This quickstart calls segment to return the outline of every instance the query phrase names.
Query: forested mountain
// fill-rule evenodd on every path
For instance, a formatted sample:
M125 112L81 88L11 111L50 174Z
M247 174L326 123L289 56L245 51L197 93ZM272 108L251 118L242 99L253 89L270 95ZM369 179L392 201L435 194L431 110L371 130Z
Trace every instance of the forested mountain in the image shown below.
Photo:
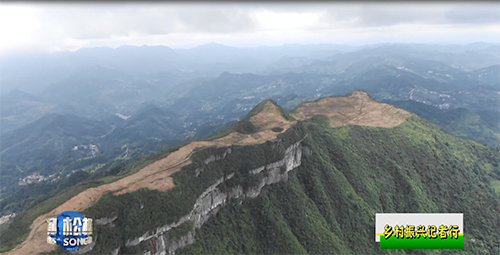
M472 201L471 208L457 207L475 215L475 200L493 199L488 186L497 187L495 149L487 146L499 144L500 115L500 45L494 44L448 45L386 44L351 47L339 45L285 45L278 47L236 48L213 43L190 49L174 49L164 46L125 46L117 48L92 48L71 52L2 58L0 62L1 84L0 109L0 146L1 194L0 209L2 214L20 213L16 232L3 248L7 249L24 238L29 225L36 217L87 188L106 184L134 173L163 155L161 151L197 138L207 142L239 131L240 145L248 145L245 139L267 139L287 129L291 121L300 121L295 127L309 127L305 141L324 132L336 135L325 146L332 149L345 132L366 132L366 141L348 140L366 146L351 148L354 155L363 155L370 160L391 159L397 169L414 169L407 176L418 176L432 155L442 155L450 166L426 165L444 175L452 173L457 169L465 173L476 171L473 178L484 180L470 185L481 198L468 193L462 193ZM427 123L415 116L399 126L386 129L357 128L364 123L354 112L345 113L354 119L348 121L318 109L307 111L302 107L307 100L325 103L323 97L344 95L354 90L364 90L376 99L410 111L433 124ZM286 227L280 225L281 239L298 249L280 252L317 252L297 231L306 231L308 227L290 225L294 216L285 214L285 207L276 207L270 193L264 197L273 203L268 212L282 214ZM249 118L264 108L262 101L271 98L286 119L264 127L270 132L263 135L253 133L261 127L253 125ZM178 252L206 251L219 254L224 248L240 252L274 253L270 246L261 245L262 250L246 250L232 239L233 247L227 243L200 241ZM353 250L352 242L336 232L343 227L335 224L321 231L343 252L374 252L368 246L360 250ZM335 151L317 148L322 158L313 153L310 157L342 172L356 194L365 192L352 185L352 169L341 162L329 161L325 157ZM458 146L456 151L442 147L437 141L413 146L406 141L413 136L404 125L444 138L443 144ZM427 179L421 183L412 180L406 188L429 193L415 199L411 204L443 211L453 208L423 199L433 195L418 186L435 185ZM262 197L257 197L240 208L246 220L253 223L245 228L261 229L254 206L244 207L248 203L263 206ZM399 150L426 156L408 164L409 156L402 162L392 156L397 151L383 142L387 140L403 144ZM372 211L386 203L385 208L402 201L395 198L386 198L378 204L358 194L364 200L356 208ZM122 238L135 238L161 223L146 222L140 233L124 229ZM300 115L312 113L331 116L331 123L348 127L324 127L322 116L304 119ZM475 234L475 252L492 247L483 236ZM317 222L342 212L330 208L319 215L308 211ZM112 241L116 248L133 251L146 249L143 242L138 246L123 248L123 239ZM309 180L301 179L299 173L290 175L290 184L306 187ZM223 212L230 209L224 207L214 221L226 219L236 222L242 219ZM305 192L288 187L291 194L311 197L309 192L328 193L320 188ZM209 241L213 237L208 223L198 234ZM387 155L369 154L375 145L387 151ZM260 232L267 239L244 237L258 244L274 238ZM456 155L465 155L461 160L477 162L474 166L462 165ZM381 173L381 184L394 185L390 178ZM326 201L350 203L338 197ZM238 236L233 230L227 231L228 238ZM376 196L383 197L381 191L370 190ZM316 170L307 168L306 172L314 176ZM99 244L95 251L108 251ZM447 134L471 140L456 140ZM99 217L100 209L89 209ZM388 163L384 161L375 164L376 168ZM320 205L306 199L302 203ZM149 196L157 191L147 191L144 195ZM462 181L449 176L458 185ZM452 201L445 193L443 201ZM122 227L131 222L123 220ZM343 151L338 157L347 157ZM126 195L128 201L135 201Z
M447 133L463 138L475 140L481 143L496 145L496 146L500 145L500 112L491 110L487 110L476 112L474 112L466 108L459 108L447 110L443 110L436 108L436 107L413 101L397 101L385 100L384 102L390 103L397 106L412 112L429 121L435 124Z
M190 155L192 163L176 170L172 176L175 186L155 182L143 183L147 189L138 189L127 192L107 192L97 203L82 211L89 217L104 220L95 227L97 242L87 254L119 253L130 254L173 252L180 254L248 253L307 254L329 253L350 254L412 254L412 251L381 250L374 241L374 215L378 212L464 213L465 250L452 253L500 253L498 228L500 223L500 152L498 148L455 137L440 130L434 125L413 114L388 104L378 103L372 96L356 90L345 97L331 97L302 104L289 112L270 100L262 102L242 120L216 135L169 152L168 156L182 153L194 143L207 144ZM59 248L52 253L66 253ZM221 145L213 148L212 143Z
M347 254L413 254L414 251L394 251L382 250L372 241L374 234L374 216L376 212L394 213L425 212L463 212L467 230L465 250L451 253L458 254L499 253L498 232L488 224L497 225L500 206L498 149L492 150L471 142L458 139L439 131L415 116L402 125L388 130L355 126L330 129L319 123L307 123L293 130L309 137L304 141L311 150L311 155L304 157L302 164L290 173L287 181L265 187L257 198L242 201L237 199L230 201L199 230L193 230L196 234L194 243L179 250L177 254L199 254L232 252L236 253L317 254L324 253ZM125 249L124 252L155 251L155 239L143 242L142 246ZM145 192L135 197L153 204L153 194ZM172 234L162 238L166 240L176 239Z
M90 143L97 138L111 131L111 127L105 123L91 121L72 115L68 115L50 114L22 128L6 134L2 136L1 153L2 161L7 162L23 162L25 167L36 165L40 165L41 161L47 160L47 156L42 153L52 153L57 154L68 149L81 144ZM22 159L17 159L14 157L22 157ZM30 147L30 151L25 149Z
M0 4L0 226L0 255L110 254L115 255L238 254L500 254L500 39L498 3L448 4L284 3L230 3L198 4L182 3L134 4ZM394 236L384 233L385 241L423 237L435 245L433 223L442 240L445 232L463 250L420 249L419 244L397 250L380 246L377 213L463 213L463 222L416 223L414 236L410 223L391 222Z

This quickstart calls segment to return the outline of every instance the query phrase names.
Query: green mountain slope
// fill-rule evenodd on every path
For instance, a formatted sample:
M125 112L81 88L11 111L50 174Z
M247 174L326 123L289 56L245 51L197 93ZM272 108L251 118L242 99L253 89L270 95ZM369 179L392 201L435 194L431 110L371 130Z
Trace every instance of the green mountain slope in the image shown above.
M43 100L33 95L17 90L12 90L10 93L0 96L0 133L3 134L14 130L17 128L21 127L25 124L33 121L37 119L42 115L49 111L59 112L60 109L56 109L55 104L43 101Z
M322 254L326 253L347 254L415 254L410 251L384 251L373 241L375 213L380 212L450 212L464 213L465 235L465 250L458 253L483 254L498 254L500 235L497 230L500 226L500 192L494 190L500 181L499 149L448 135L418 116L412 116L404 123L393 128L380 128L354 125L334 128L329 127L329 119L320 114L306 121L302 121L278 136L277 140L251 146L231 146L232 153L225 155L226 148L207 148L196 151L192 158L193 163L174 175L175 188L165 193L145 189L119 196L109 194L83 213L95 219L118 216L112 224L96 225L97 242L90 254L110 253L118 248L120 254L141 254L148 251L155 255L164 249L165 242L186 242L174 252L181 254L225 254L229 253L300 254ZM290 171L287 178L266 184L255 198L245 197L230 198L214 209L218 208L199 229L193 229L193 220L182 221L183 217L196 209L201 197L215 184L219 192L230 194L240 187L246 192L259 183L259 179L277 175L267 170L250 175L254 170L277 161L286 156L293 143L302 146L301 165ZM180 222L166 233L159 231L160 227ZM206 158L225 153L223 159L207 162ZM194 243L186 246L187 240L192 236Z
M45 176L55 174L77 160L91 156L97 152L98 146L92 151L90 144L95 144L95 140L100 136L104 135L111 130L111 126L104 122L91 120L73 115L48 114L29 124L13 131L0 135L1 144L0 157L2 176L0 184L4 192L8 193L14 189L18 188L17 183L18 179L34 172L38 172ZM78 150L72 151L75 146L80 146Z
M478 79L493 87L497 86L498 88L498 79L500 76L500 65L495 65L487 67L476 70L474 70L474 73Z
M181 121L177 121L178 116L177 116L172 112L167 111L153 104L148 104L143 106L131 117L118 126L108 135L101 140L102 146L105 150L110 150L118 146L122 146L125 144L137 144L144 143L144 141L151 141L172 140L178 138L184 132Z
M447 110L442 110L433 106L427 105L422 103L409 100L405 101L397 101L385 100L382 102L386 102L412 112L429 121L439 126L442 130L455 136L467 139L471 139L479 142L494 145L500 145L500 112L487 110L475 112L464 108L459 108Z
M391 129L352 126L330 129L314 123L305 123L289 131L310 134L305 141L312 150L312 155L305 157L301 166L295 170L288 181L265 188L258 198L225 207L196 233L196 243L179 251L183 254L257 253L272 254L322 254L326 253L347 254L362 254L411 253L411 251L382 251L374 241L374 215L378 212L457 212L464 213L466 244L464 253L479 254L498 254L500 250L498 227L500 223L500 193L493 190L491 183L498 183L500 176L498 150L454 137L439 131L418 117L412 117L409 121Z

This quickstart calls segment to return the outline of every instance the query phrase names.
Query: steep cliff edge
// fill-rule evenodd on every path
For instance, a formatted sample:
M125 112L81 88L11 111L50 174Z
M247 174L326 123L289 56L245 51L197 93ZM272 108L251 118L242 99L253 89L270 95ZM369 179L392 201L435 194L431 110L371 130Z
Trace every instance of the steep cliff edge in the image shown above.
M176 223L167 225L148 232L139 237L126 242L126 247L136 246L142 242L150 240L155 246L145 254L174 254L176 250L194 242L194 237L196 230L202 227L204 223L222 207L226 205L231 200L239 200L240 203L247 198L254 198L258 196L265 185L269 185L283 181L288 179L288 172L300 166L303 152L310 153L310 150L303 148L301 143L303 138L286 149L283 159L248 171L249 174L262 176L258 184L245 189L240 185L227 189L221 190L222 184L234 177L234 172L220 179L201 194L196 201L191 212L183 217ZM172 232L182 227L187 222L190 227L180 236L173 236ZM226 153L232 151L228 149L222 157L213 155L203 162L207 164L217 159L225 159Z
M264 187L256 198L222 207L197 230L194 243L176 250L177 254L416 254L413 250L381 250L378 243L373 242L375 213L445 213L464 213L464 251L418 251L419 254L500 254L500 235L497 229L500 225L500 193L496 192L493 185L500 180L500 158L499 149L460 139L444 133L416 116L412 116L407 121L391 129L357 126L348 126L331 128L324 118L316 118L300 123L288 130L288 134L295 132L308 135L301 145L311 149L312 155L302 158L300 166L288 173L288 180ZM137 253L163 254L145 247Z
M273 140L259 145L204 149L193 155L193 163L174 175L177 187L166 193L144 190L122 196L111 196L92 209L119 214L115 226L100 229L100 242L90 254L98 254L114 250L118 254L225 254L229 253L260 254L390 254L394 251L382 251L373 241L375 212L464 212L466 235L466 253L498 253L499 237L496 228L500 226L500 197L489 184L500 178L500 159L496 149L447 135L414 115L403 124L391 129L371 127L353 126L331 128L324 118L316 118L296 124ZM159 221L145 219L144 215L163 220L164 224ZM131 228L141 228L147 231L135 231ZM121 240L113 243L113 237ZM396 251L404 254L410 251Z
M243 202L248 199L257 197L265 186L275 184L288 178L288 173L299 166L304 154L310 154L311 150L302 144L306 136L299 132L291 134L283 133L276 139L260 144L249 146L212 147L199 150L192 155L192 163L173 175L176 185L171 191L164 193L152 190L142 190L117 196L111 193L105 196L96 204L83 212L89 216L97 219L117 215L117 219L113 222L114 226L97 226L97 230L100 234L100 241L90 253L95 254L110 252L109 248L117 248L120 253L134 253L144 250L144 246L148 246L152 254L172 253L176 250L192 243L197 229L199 229L221 208L235 201ZM140 215L154 215L154 218L144 218ZM113 229L122 229L118 234Z
M85 213L103 218L108 213L119 213L115 226L99 228L100 241L90 253L96 254L114 251L118 254L221 254L234 253L257 254L356 254L393 253L382 250L373 241L375 212L462 212L467 220L464 225L467 230L466 253L498 253L499 237L496 228L500 226L500 197L492 188L491 183L500 180L500 159L495 149L447 135L416 116L406 115L402 123L392 128L352 125L331 127L331 118L322 114L306 118L265 143L247 146L232 146L224 148L205 148L192 155L192 163L173 175L176 187L166 193L144 190L119 196L108 196Z

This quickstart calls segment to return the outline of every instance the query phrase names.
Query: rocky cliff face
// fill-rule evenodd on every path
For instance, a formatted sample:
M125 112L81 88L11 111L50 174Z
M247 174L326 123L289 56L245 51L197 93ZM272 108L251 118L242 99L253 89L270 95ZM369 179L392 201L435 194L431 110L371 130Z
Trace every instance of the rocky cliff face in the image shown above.
M194 242L194 237L197 229L201 228L206 221L212 216L218 212L220 208L226 205L232 200L241 200L257 197L264 186L288 180L288 172L300 166L303 154L311 154L311 150L301 144L304 139L293 144L286 149L283 159L248 171L250 175L262 175L260 182L256 185L245 189L241 185L237 185L227 190L223 191L219 188L222 183L234 177L234 173L225 176L217 181L200 195L196 201L191 212L183 217L177 222L149 231L143 235L134 239L130 240L126 243L126 247L136 246L144 242L149 240L150 250L144 253L148 255L158 255L175 254L176 250ZM232 153L230 148L223 155L215 156L211 156L203 163L207 164L216 160L223 160L228 153ZM196 170L197 175L204 170L200 168Z

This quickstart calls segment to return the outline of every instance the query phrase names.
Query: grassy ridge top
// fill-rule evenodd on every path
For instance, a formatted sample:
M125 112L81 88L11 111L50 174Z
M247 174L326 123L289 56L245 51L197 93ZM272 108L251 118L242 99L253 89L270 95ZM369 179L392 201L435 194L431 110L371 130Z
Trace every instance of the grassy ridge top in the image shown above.
M384 127L388 128L397 126L406 121L407 117L411 116L411 113L391 105L383 103L379 103L370 95L363 91L353 91L345 96L325 97L312 102L305 102L301 104L292 111L292 115L301 120L308 119L318 115L322 115L327 116L330 120L330 126L333 127L349 125L358 125L365 126Z
M298 120L304 120L313 118L319 115L325 116L329 119L330 127L349 125L356 125L382 127L394 127L404 122L411 113L389 104L377 102L375 98L368 93L363 91L354 91L344 96L339 96L325 97L312 101L302 103L290 112L283 108L271 99L266 99L255 106L243 119L228 127L216 134L202 139L203 140L211 140L225 136L233 132L237 132L243 134L250 134L267 129L278 127L284 123L289 123Z
M272 112L280 114L280 115L288 121L292 121L296 119L290 114L290 113L275 102L275 101L271 99L267 99L258 104L250 111L246 117L246 118L250 118L262 112Z

